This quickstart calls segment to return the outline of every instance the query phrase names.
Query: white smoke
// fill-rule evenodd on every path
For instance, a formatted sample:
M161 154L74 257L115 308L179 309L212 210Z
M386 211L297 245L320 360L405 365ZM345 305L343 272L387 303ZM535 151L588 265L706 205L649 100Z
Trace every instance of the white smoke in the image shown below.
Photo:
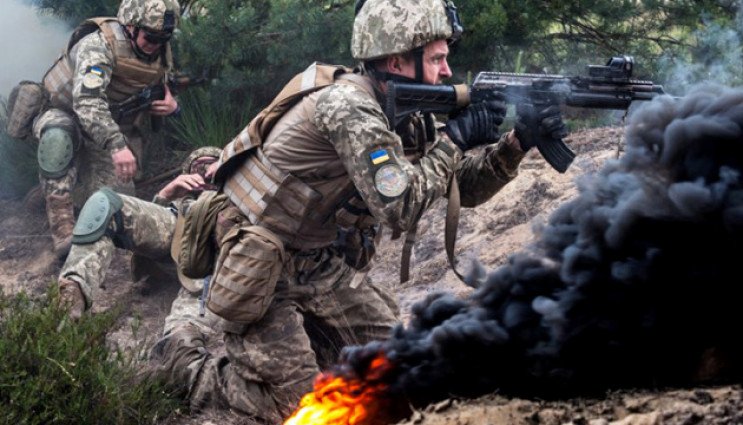
M743 2L735 1L728 6L737 8L736 16L731 21L728 26L723 26L704 17L700 17L702 25L693 35L696 42L696 48L692 49L693 57L687 60L680 57L665 57L661 59L661 67L670 70L665 87L668 92L677 95L683 95L687 93L695 86L701 83L715 83L726 86L740 86L743 82L743 75L741 71L743 67Z
M12 88L19 82L23 80L40 81L46 71L64 48L72 30L68 25L56 19L38 14L38 9L19 0L0 0L0 27L1 31L0 40L0 97L7 98Z

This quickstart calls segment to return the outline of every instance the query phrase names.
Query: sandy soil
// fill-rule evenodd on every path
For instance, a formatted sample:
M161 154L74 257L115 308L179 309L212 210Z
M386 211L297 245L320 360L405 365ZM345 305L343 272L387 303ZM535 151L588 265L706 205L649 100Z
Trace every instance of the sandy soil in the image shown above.
M512 399L493 394L472 400L446 400L414 413L405 424L576 424L604 425L697 424L743 424L743 393L739 385L714 387L609 392L601 399L571 399L559 401ZM532 229L547 217L558 205L576 195L575 182L580 175L598 170L604 162L621 155L622 128L603 128L572 133L567 141L579 156L565 175L555 172L533 152L524 161L518 178L487 203L475 209L462 210L457 247L460 268L465 271L476 257L488 270L505 263L510 254L528 245L533 237ZM37 202L0 201L0 289L7 293L25 291L36 296L43 296L47 286L54 281L60 265L54 259L43 210ZM408 320L410 306L431 292L446 291L459 295L467 294L471 289L462 283L449 268L444 250L443 234L445 203L441 201L422 219L412 261L410 282L398 284L401 240L391 241L387 233L378 250L379 255L369 277L380 282L389 282L398 298L404 320ZM122 301L126 311L117 328L110 336L110 343L138 355L157 337L177 288L174 282L163 282L158 285L132 282L129 272L129 254L119 250L110 271L104 298L99 301L95 311L105 310ZM178 413L167 424L253 424L249 419L240 418L229 412L208 412L196 417Z

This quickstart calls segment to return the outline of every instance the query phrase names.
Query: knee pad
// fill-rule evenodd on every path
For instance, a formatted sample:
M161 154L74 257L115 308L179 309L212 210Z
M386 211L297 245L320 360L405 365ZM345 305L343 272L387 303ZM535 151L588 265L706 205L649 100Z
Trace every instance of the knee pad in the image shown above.
M120 222L122 217L119 213L123 206L123 201L119 195L109 188L103 187L88 198L81 211L73 229L73 233L72 242L76 244L86 244L95 242L107 233L111 219L114 217ZM117 223L116 229L121 228L121 223Z
M72 133L66 129L59 127L51 127L43 131L39 143L37 156L41 174L45 177L52 178L57 178L63 176L70 167L72 163L74 148L74 142Z

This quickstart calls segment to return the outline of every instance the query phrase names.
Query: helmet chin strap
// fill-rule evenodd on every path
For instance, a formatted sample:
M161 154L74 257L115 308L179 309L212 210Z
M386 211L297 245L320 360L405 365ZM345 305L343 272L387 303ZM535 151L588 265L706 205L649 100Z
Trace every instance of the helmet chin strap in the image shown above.
M415 62L415 76L414 80L418 83L423 83L423 56L424 50L422 46L413 50L413 54Z

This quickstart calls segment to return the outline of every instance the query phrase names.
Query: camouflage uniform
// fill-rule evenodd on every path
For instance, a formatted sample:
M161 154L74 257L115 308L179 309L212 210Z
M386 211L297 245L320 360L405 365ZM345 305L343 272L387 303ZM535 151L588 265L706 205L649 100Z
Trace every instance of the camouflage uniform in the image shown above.
M227 209L238 213L232 224L240 236L230 246L218 235L223 255L218 259L209 296L210 305L229 300L216 298L217 287L234 288L236 294L255 280L254 270L245 266L252 257L250 226L259 226L280 239L286 255L278 281L260 290L244 308L255 316L253 322L226 323L223 339L227 354L216 356L205 350L206 339L193 329L174 332L161 341L153 353L162 371L188 392L192 409L220 405L277 424L292 412L302 395L311 390L314 377L346 345L386 338L400 315L388 288L361 278L367 265L351 260L344 242L346 229L372 236L363 240L373 253L373 237L380 224L397 233L413 230L418 220L433 202L445 195L455 173L458 179L464 207L483 203L516 176L523 153L502 140L464 158L462 152L443 132L435 131L432 141L426 137L425 116L415 115L392 131L382 108L383 97L362 67L354 75L339 70L330 84L320 83L325 68L314 64L290 82L272 103L224 149L217 178L233 206ZM301 98L282 111L284 95L301 91ZM419 7L413 0L388 0L390 4L405 3L407 8ZM390 33L407 28L390 19ZM440 7L440 0L424 0L421 4ZM448 38L436 32L434 39Z
M118 103L128 99L146 87L164 82L172 66L169 44L165 43L155 55L146 57L133 46L121 20L116 18L93 18L85 21L74 31L65 52L46 73L43 83L49 95L48 109L39 114L33 125L33 133L39 144L40 181L47 199L47 211L56 249L68 235L74 221L72 206L80 207L98 187L109 186L122 193L134 194L133 180L123 182L116 178L111 155L128 147L137 159L137 170L141 169L143 150L142 130L146 127L147 110L122 119L114 115ZM156 23L159 15L161 23L166 1L172 9L178 5L172 0L156 0L155 4L163 6L149 11L149 20ZM131 17L136 13L127 10L142 7L134 4L134 0L123 2L119 14ZM147 16L138 16L137 19L146 20Z
M356 273L333 244L340 223L332 219L322 224L334 230L319 238L318 229L301 226L291 234L258 219L255 223L267 226L282 238L293 258L295 275L284 274L276 285L264 315L245 329L233 329L224 334L227 355L213 358L203 348L204 339L195 333L173 334L160 347L161 367L188 389L192 408L202 408L212 403L277 422L292 412L301 396L310 390L321 363L317 347L333 348L385 338L398 319L397 305L384 287L368 281L355 288L350 284ZM516 175L516 168L523 155L503 143L488 146L481 154L461 159L461 151L445 137L440 136L425 148L427 153L413 163L406 159L406 151L415 152L420 146L403 146L400 137L389 130L378 100L363 88L353 85L337 84L305 97L293 111L313 110L312 117L290 112L278 122L262 150L270 162L317 189L350 187L354 190L346 197L364 212L353 223L367 222L370 227L379 222L398 231L408 230L432 202L444 195L453 172L459 176L463 205L472 206L485 201ZM403 195L390 200L380 194L368 155L383 148L407 176L408 186ZM322 135L323 144L309 150L292 149L293 122L311 122L305 129ZM339 336L328 341L313 338L303 327L308 317L330 329L320 334ZM225 192L235 180L248 181L238 175L226 179ZM233 247L237 265L243 248L239 243ZM225 147L225 152L234 151L234 143ZM234 274L240 274L239 266L235 266ZM343 211L333 211L339 218ZM289 134L275 131L284 128ZM237 206L240 199L231 198ZM319 243L325 246L301 245Z
M127 249L133 253L133 262L143 268L151 269L149 262L171 264L171 243L176 224L177 212L186 208L197 199L196 193L192 193L172 202L156 195L155 202L149 202L126 195L117 195L121 200L121 209L116 213L118 217L112 218L107 225L106 233L97 240L87 243L74 243L58 277L77 283L84 297L86 309L98 298L97 293L105 287L105 277L111 262L115 248ZM220 319L209 311L203 317L198 314L197 297L201 295L202 279L184 283L172 305L173 314L166 320L166 332L185 323L191 323L199 326L203 332L218 328ZM208 147L195 150L184 162L183 174L205 174L204 164L197 159L204 157L216 158L220 152L219 148ZM171 275L166 277L177 278L173 268ZM87 224L80 221L79 226ZM88 204L83 209L83 215ZM201 196L209 192L202 192Z

